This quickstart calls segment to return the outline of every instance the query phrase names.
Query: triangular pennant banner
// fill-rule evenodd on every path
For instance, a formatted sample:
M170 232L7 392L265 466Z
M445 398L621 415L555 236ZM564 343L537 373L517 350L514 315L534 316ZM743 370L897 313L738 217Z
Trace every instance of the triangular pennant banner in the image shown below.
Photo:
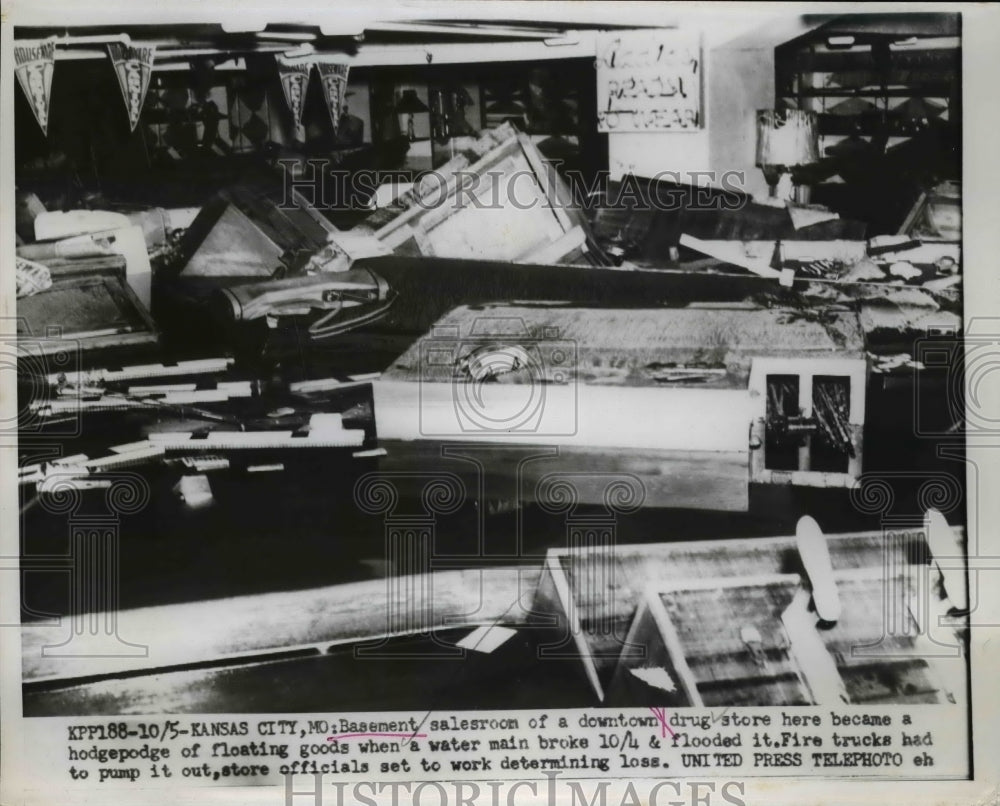
M281 84L287 103L292 113L296 127L301 127L307 86L312 66L312 62L292 62L281 56L275 56Z
M139 120L150 82L155 52L155 46L138 47L125 45L121 43L112 43L107 46L124 97L131 130L134 131Z
M338 129L348 81L349 65L320 61L316 64L320 76L323 92L328 108L332 123L334 133L336 134Z
M14 46L15 69L17 77L28 100L38 123L47 137L52 81L54 70L55 38L54 39L16 42Z

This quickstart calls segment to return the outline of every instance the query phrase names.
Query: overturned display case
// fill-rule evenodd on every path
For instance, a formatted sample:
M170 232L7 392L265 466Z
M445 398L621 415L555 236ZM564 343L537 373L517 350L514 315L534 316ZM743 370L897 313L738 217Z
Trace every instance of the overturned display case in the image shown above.
M594 468L632 478L647 506L746 511L750 483L849 488L862 470L867 363L863 336L855 312L830 309L821 320L792 310L741 304L695 304L674 308L606 308L547 303L497 304L457 307L443 317L373 383L380 440L398 441L392 456L430 457L435 445L457 442L496 445L505 452L504 464L528 489L522 491L534 499L557 474L573 473L578 494L584 502L603 504L603 487L586 473ZM557 449L546 461L524 461L538 448Z

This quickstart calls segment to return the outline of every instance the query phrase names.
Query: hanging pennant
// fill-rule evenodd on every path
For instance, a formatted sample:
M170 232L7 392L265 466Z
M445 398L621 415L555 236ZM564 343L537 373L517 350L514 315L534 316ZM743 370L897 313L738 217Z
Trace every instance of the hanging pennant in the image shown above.
M138 47L125 45L121 43L112 43L107 46L124 97L131 130L134 131L139 119L150 82L155 50L155 46Z
M293 62L281 56L275 56L281 84L287 103L292 113L296 128L301 128L307 86L312 66L312 62Z
M332 123L334 134L338 131L342 108L344 103L350 65L337 63L318 61L316 65L320 76L323 92L328 108Z
M48 127L52 80L54 71L55 38L46 40L24 41L14 43L15 71L20 84L30 104L37 121L46 137Z

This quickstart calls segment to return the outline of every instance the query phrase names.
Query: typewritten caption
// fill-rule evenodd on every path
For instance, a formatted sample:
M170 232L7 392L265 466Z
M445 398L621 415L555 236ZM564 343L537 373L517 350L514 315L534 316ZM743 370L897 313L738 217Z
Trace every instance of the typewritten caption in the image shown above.
M146 786L192 785L279 784L289 775L322 775L344 780L410 780L540 778L552 772L580 778L601 776L670 778L714 774L733 776L819 776L893 778L953 778L967 775L967 739L953 706L884 706L870 708L630 709L394 714L254 716L196 716L44 719L28 720L29 740L50 752L34 754L44 762L46 776L59 775L67 782L112 786L141 782Z

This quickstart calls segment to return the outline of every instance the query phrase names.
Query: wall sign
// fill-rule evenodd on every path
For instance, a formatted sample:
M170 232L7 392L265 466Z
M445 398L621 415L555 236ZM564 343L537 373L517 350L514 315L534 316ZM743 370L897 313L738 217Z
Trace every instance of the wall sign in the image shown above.
M666 30L646 31L608 32L599 36L597 43L597 93L598 131L606 132L696 131L702 129L702 67L700 37L697 32Z

